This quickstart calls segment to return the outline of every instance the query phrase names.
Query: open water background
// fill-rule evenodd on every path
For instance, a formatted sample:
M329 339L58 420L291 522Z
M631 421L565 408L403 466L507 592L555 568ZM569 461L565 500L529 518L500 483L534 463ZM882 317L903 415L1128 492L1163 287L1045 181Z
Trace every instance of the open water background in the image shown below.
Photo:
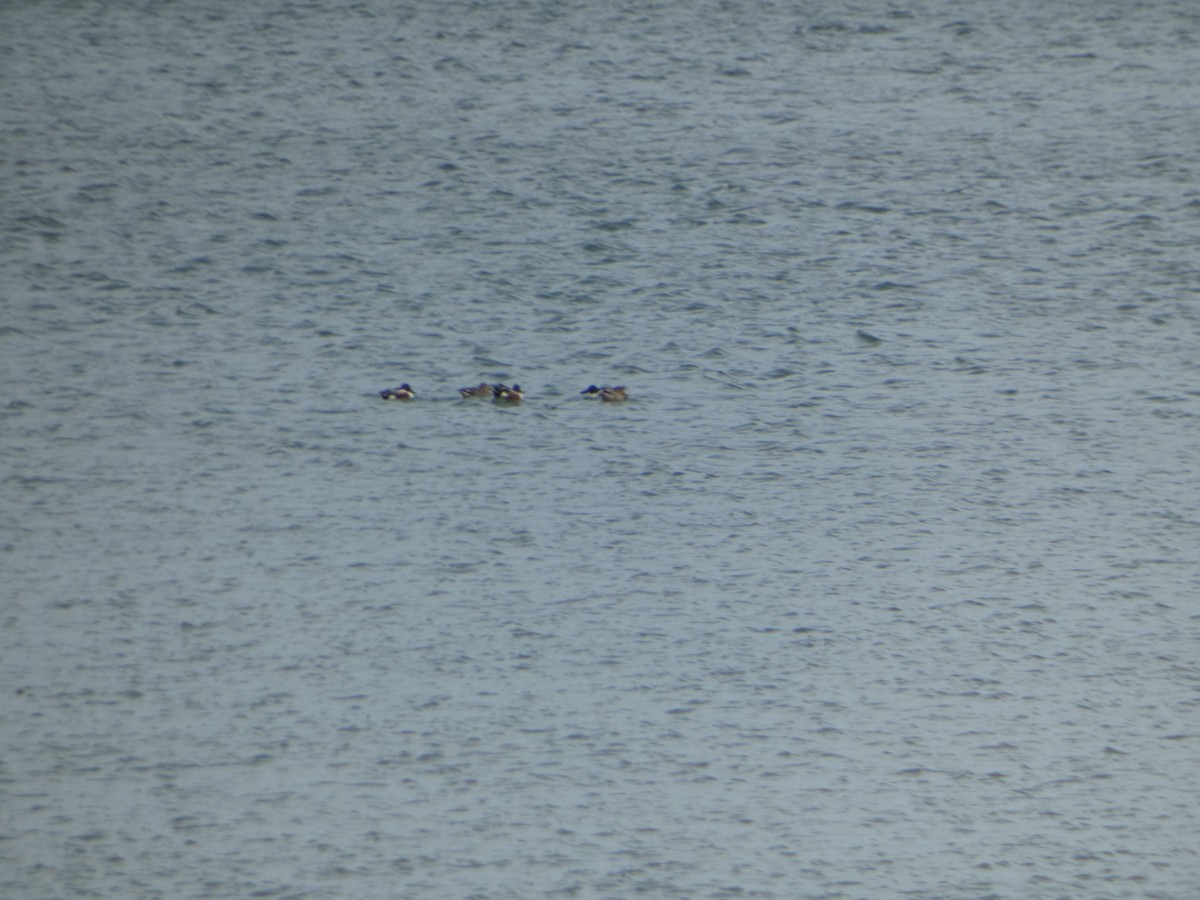
M0 893L6 898L536 898L540 897L987 898L1193 898L1200 894L1200 479L1196 464L1200 401L1200 9L1190 2L428 2L28 2L0 4ZM518 380L529 394L520 409L457 400L457 386ZM591 382L629 384L629 404L599 404L576 393ZM385 405L375 392L407 380L419 401Z

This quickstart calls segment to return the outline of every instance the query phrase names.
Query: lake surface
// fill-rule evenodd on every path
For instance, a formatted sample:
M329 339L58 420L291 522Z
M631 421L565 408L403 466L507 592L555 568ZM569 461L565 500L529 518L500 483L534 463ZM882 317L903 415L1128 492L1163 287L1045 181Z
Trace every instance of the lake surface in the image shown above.
M99 3L34 0L0 6L0 893L6 898L1054 898L1194 898L1200 890L1200 474L1200 125L1200 12L1191 3L518 2ZM459 400L458 386L519 381L522 406ZM628 384L630 401L605 404L578 394L590 384ZM384 404L377 393L407 381L415 401Z

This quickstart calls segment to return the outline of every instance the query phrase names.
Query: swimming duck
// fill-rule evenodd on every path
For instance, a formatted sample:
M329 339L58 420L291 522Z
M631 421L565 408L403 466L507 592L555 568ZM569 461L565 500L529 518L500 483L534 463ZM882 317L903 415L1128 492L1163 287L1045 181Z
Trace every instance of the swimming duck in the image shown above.
M487 383L481 383L476 386L459 388L459 392L463 399L467 399L475 397L487 397L493 395L493 386Z
M623 401L628 399L628 392L626 386L619 386L615 387L590 385L589 387L579 393L593 397L598 397L603 401L608 402Z
M492 394L495 402L508 403L520 403L523 399L523 392L519 384L515 384L511 387L501 384L496 384L492 386Z
M381 398L387 400L409 400L415 398L415 392L409 384L405 383L396 388L387 389L380 391Z

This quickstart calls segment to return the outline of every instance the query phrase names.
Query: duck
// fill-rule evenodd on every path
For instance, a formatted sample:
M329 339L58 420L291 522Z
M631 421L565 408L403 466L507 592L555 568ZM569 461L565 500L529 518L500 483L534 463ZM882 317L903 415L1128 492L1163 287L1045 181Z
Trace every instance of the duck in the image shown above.
M487 383L482 382L475 387L463 387L458 389L462 398L467 399L475 397L487 397L493 395L493 386Z
M623 401L628 399L628 389L624 386L618 386L616 387L591 385L579 393L592 397L598 397L605 402L610 402Z
M492 394L495 402L506 403L520 403L523 399L523 392L519 384L515 384L511 387L501 384L496 384L492 386Z
M407 400L414 399L416 395L415 392L407 382L396 388L387 389L380 391L380 398L387 400Z

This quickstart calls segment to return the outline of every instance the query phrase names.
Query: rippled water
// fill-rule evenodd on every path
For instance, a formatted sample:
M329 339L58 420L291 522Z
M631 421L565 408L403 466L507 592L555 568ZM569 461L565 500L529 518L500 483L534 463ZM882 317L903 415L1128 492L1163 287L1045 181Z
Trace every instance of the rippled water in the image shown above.
M1200 247L1200 16L1189 3L532 3L63 3L0 6L0 296L3 300L0 675L0 890L4 897L348 897L1192 898L1200 888L1198 596ZM458 400L456 388L484 380L522 383L524 406ZM590 383L629 384L630 402L607 405L578 395ZM376 392L407 380L417 401L383 404Z

